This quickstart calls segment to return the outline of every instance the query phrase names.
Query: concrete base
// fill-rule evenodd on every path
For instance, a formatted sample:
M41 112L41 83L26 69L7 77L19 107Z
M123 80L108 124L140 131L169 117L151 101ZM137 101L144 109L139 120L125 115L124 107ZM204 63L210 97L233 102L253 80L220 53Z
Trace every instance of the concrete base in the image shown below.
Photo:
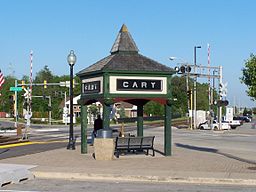
M14 183L16 184L20 182L25 180L29 180L34 179L34 175L28 170L30 169L37 166L22 165L12 164L0 164L0 187L5 186L5 185Z
M98 160L113 160L114 158L114 147L115 147L114 143L114 139L112 138L95 138L94 143L94 149L95 159Z

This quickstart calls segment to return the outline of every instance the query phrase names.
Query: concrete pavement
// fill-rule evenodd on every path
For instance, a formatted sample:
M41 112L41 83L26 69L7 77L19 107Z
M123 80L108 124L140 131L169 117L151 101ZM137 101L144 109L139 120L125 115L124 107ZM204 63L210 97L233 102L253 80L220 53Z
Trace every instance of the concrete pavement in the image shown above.
M164 157L160 152L164 150L161 145L156 145L157 152L155 157L149 156L142 154L135 154L122 156L118 159L115 159L111 161L98 161L93 158L93 146L89 146L89 153L84 155L80 153L80 146L75 150L58 149L35 154L12 158L0 160L1 166L5 164L32 165L37 166L29 169L35 176L35 178L45 178L89 180L87 179L100 180L123 181L165 182L203 183L223 184L256 185L256 163L250 163L231 158L222 154L209 151L192 150L186 147L174 146L173 149L173 155L169 157Z
M28 169L34 174L35 178L57 179L98 180L125 181L162 182L202 183L221 184L256 185L256 159L253 151L238 149L226 146L221 148L215 145L212 149L213 143L202 142L201 144L197 143L202 140L203 136L207 138L216 137L220 138L224 137L228 138L228 143L238 137L246 137L255 135L255 131L251 129L246 129L242 128L231 132L221 132L217 133L209 131L201 133L200 137L198 131L178 130L173 127L173 141L172 156L166 157L162 154L164 150L163 143L163 127L157 127L145 130L145 135L156 135L155 144L156 156L152 157L151 155L147 156L143 154L134 154L122 156L118 159L110 161L101 161L93 159L93 154L94 150L93 146L88 145L88 154L81 154L79 143L77 143L76 150L68 150L64 148L52 150L34 154L0 160L0 165L3 166L10 164L36 166ZM194 134L193 141L187 134ZM186 137L186 142L182 138Z

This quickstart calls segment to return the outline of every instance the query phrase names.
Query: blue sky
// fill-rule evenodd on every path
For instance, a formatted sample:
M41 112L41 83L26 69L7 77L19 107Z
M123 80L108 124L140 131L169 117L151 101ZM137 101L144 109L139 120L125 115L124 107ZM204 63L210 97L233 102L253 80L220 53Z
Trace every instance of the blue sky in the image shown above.
M0 23L1 27L0 34L0 67L4 74L10 74L14 71L15 76L20 78L24 75L29 75L30 66L29 61L29 53L32 49L34 53L33 68L33 75L47 65L55 75L69 75L69 67L65 58L70 50L74 49L78 59L74 69L75 73L79 71L108 55L113 43L122 24L126 24L140 51L144 55L171 67L176 67L176 63L167 59L171 56L179 57L189 62L193 62L193 47L200 44L202 48L197 50L197 62L203 65L207 65L207 42L211 47L211 66L223 66L224 82L228 82L228 98L231 104L235 103L241 106L255 107L255 102L250 100L245 93L246 87L240 83L241 71L244 65L244 61L249 58L250 53L256 53L256 29L255 25L256 15L255 9L256 1L252 0L207 0L131 0L127 1L113 0L73 0L50 0L0 0ZM201 80L206 82L206 78Z

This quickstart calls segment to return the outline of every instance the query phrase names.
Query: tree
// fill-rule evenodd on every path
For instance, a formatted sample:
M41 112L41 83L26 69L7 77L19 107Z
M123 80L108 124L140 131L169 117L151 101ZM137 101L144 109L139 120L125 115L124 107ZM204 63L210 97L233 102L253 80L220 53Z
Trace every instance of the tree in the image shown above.
M154 101L149 101L144 107L144 113L148 116L163 116L164 114L164 106Z
M252 97L252 100L256 100L256 56L253 54L251 54L249 59L245 61L245 66L242 70L243 75L240 79L242 83L244 83L247 87L248 88L247 92L248 96Z
M13 87L15 83L15 78L11 76L5 76L5 82L2 86L1 90L0 103L0 111L7 112L5 113L13 114L13 107L14 102L12 101L14 93L13 91L10 91L10 87Z

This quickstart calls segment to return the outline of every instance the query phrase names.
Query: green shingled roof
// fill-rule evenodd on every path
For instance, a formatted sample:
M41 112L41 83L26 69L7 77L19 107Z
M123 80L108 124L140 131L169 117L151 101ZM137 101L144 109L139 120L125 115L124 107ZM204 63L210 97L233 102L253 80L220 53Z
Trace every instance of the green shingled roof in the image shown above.
M131 71L152 72L168 72L173 73L173 69L168 67L153 60L138 53L139 51L135 43L126 26L124 24L120 30L110 52L111 54L90 66L84 69L77 73L78 76L83 76L89 73L104 71Z

